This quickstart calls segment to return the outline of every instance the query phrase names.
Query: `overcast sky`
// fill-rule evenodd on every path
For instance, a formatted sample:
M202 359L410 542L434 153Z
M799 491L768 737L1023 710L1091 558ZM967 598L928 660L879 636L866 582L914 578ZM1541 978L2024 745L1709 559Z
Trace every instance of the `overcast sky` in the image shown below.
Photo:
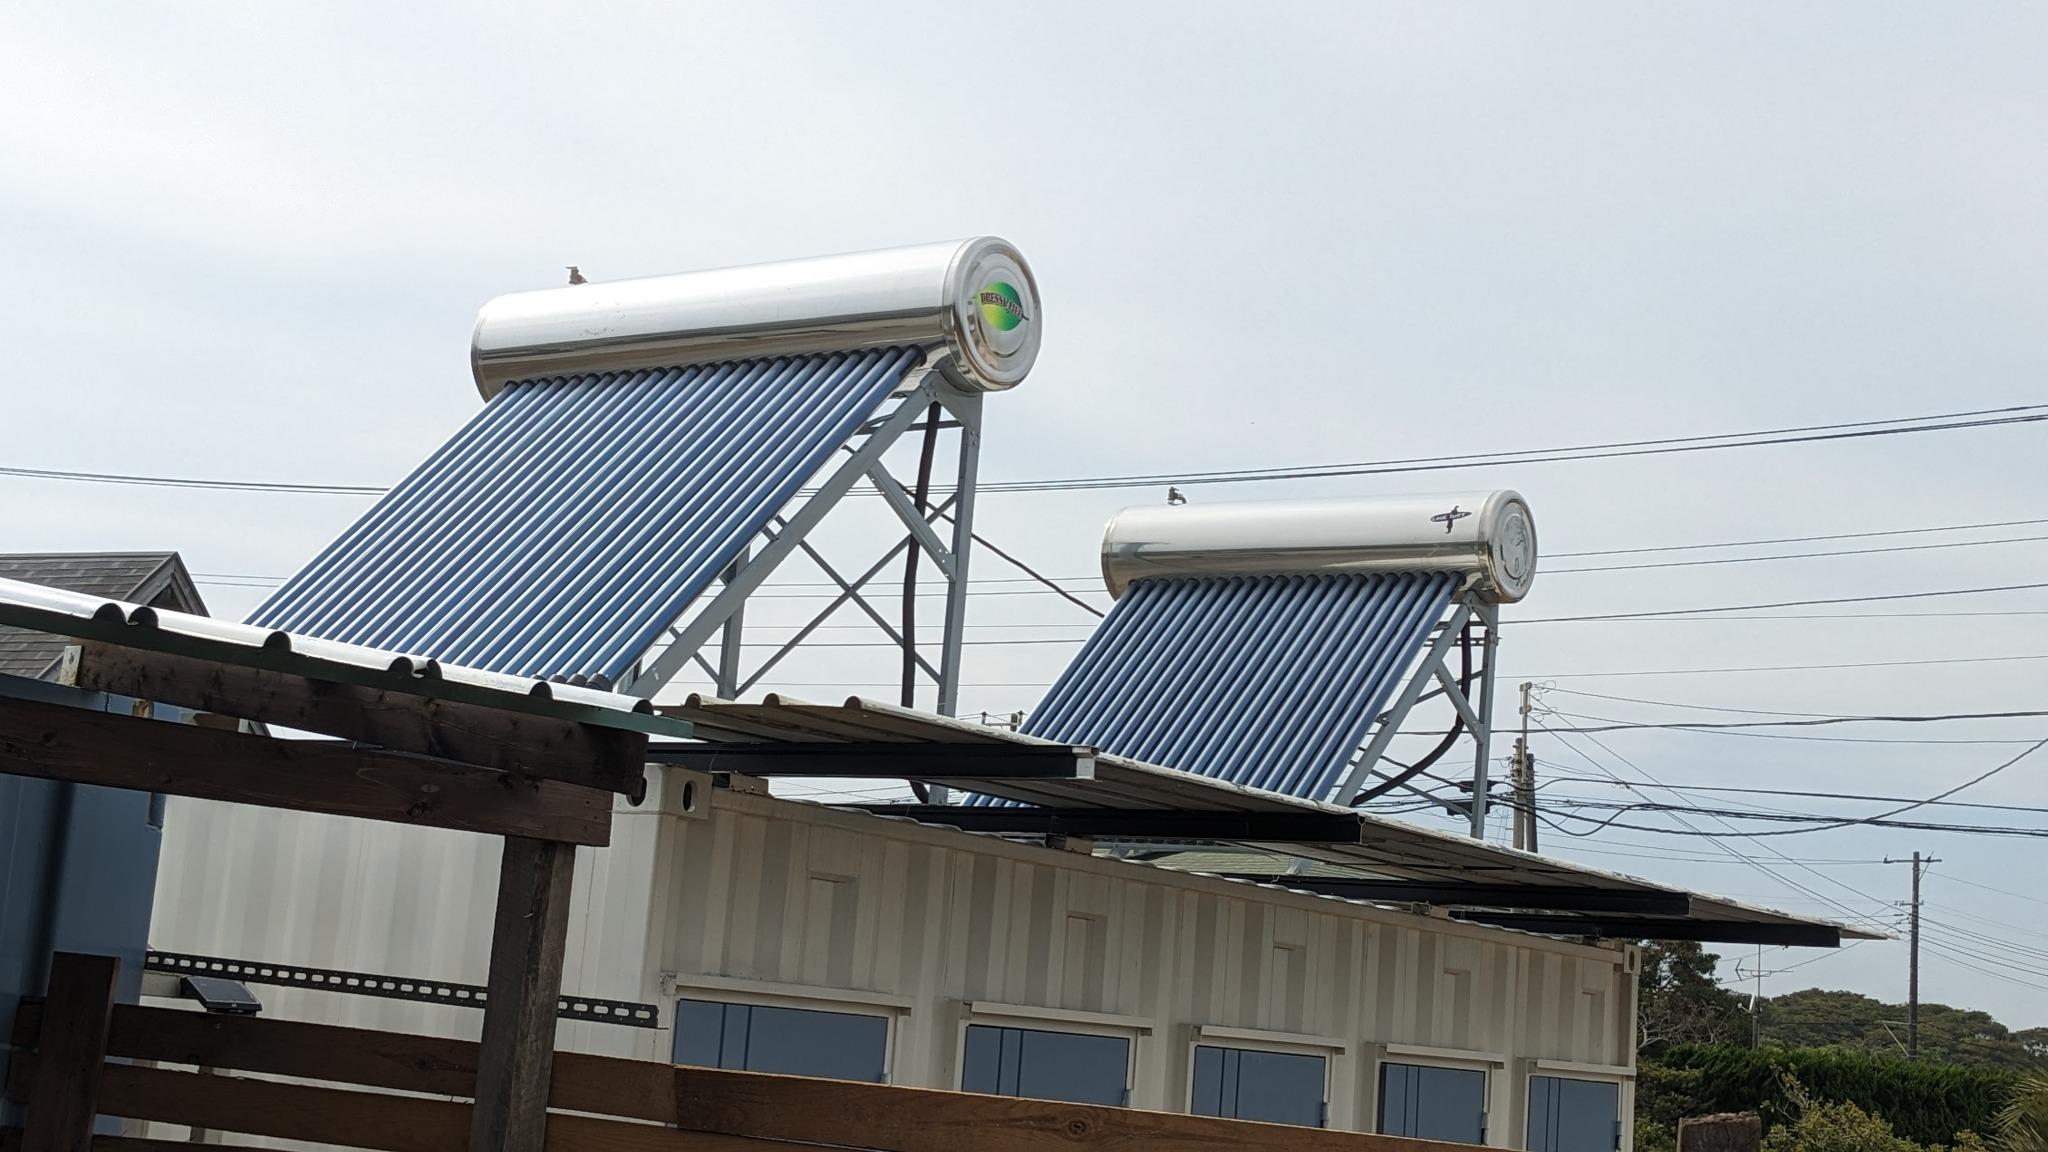
M466 357L476 307L495 293L559 283L568 263L601 280L992 232L1014 240L1033 263L1045 305L1044 351L1028 383L989 402L983 477L1007 479L1362 461L1910 416L2048 401L2048 9L2018 4L1416 5L519 5L5 5L0 10L0 299L9 355L0 466L350 484L391 484L478 409ZM2044 707L2048 660L1657 677L1586 673L2048 655L2048 615L1513 625L1529 617L1910 592L2045 580L2042 541L1859 556L1571 575L1557 553L2043 518L2048 424L1820 444L1402 476L1190 489L1198 501L1513 486L1530 498L1550 561L1504 633L1502 723L1523 678L1557 711L1646 720L1726 718L1563 693L1821 714L1980 712ZM1927 956L1926 996L2048 1025L2048 932L2040 840L1860 829L1734 842L1612 830L1545 844L1587 862L1803 912L1896 919L1908 875L1873 861L1921 849L1943 857L1926 887L1941 953ZM1638 732L1535 744L1544 773L1923 797L1972 777L2048 733L2040 720L1823 729L1841 737L2006 743L1870 743ZM0 479L0 551L178 548L197 573L288 575L367 507L368 500ZM1043 570L1089 588L1101 522L1142 491L984 497L983 531ZM1821 984L1904 998L1905 947L1883 942L1836 953L1767 951L1766 992ZM976 644L967 666L966 710L1028 708L1073 646ZM1091 618L1050 596L980 596L976 640L1080 638ZM799 694L886 693L895 665L885 650L817 649L784 673ZM2047 751L1958 798L2048 806ZM2036 591L1875 604L1874 612L2048 611ZM2048 813L1932 808L1929 819L2048 827ZM826 534L865 567L872 501ZM1872 806L1692 792L1696 799L1870 814ZM209 583L214 613L239 619L265 590ZM2037 525L1876 541L1878 545L2048 535ZM1565 781L1552 793L1625 798L1613 786Z

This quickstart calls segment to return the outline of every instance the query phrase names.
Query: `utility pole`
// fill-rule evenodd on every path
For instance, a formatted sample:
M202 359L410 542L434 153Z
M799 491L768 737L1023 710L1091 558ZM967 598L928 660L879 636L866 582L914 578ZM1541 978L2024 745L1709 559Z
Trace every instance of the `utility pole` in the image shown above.
M1752 1013L1752 1049L1760 1048L1761 1025L1762 983L1763 974L1762 961L1762 945L1758 944L1756 950L1755 990L1752 997L1751 1009Z
M1887 864L1910 863L1912 867L1909 931L1909 983L1906 1054L1909 1061L1917 1060L1919 1025L1919 968L1921 932L1921 881L1925 867L1941 862L1939 858L1924 857L1916 850L1910 861L1885 858Z
M1511 785L1514 797L1514 848L1533 852L1537 851L1537 827L1535 815L1534 760L1529 747L1529 726L1533 682L1523 682L1520 686L1521 733L1516 742Z

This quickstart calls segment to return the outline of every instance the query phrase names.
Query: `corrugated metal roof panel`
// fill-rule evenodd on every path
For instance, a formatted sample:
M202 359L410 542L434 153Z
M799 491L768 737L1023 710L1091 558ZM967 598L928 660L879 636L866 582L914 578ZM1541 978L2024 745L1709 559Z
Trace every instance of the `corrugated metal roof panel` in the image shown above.
M1357 870L1352 875L1497 884L1563 885L1628 891L1685 892L1692 900L1692 918L1704 922L1840 927L1833 922L1760 908L1354 809L1275 794L1106 753L1097 757L1092 778L988 781L979 784L1009 800L1048 807L1165 809L1205 811L1348 813L1361 819L1359 844L1303 843L1286 845L1284 854ZM659 713L691 722L700 740L786 740L792 742L891 740L951 744L1044 743L1030 736L854 697L838 705L813 704L772 694L756 705L693 695L680 705L659 707ZM1860 928L1842 927L1845 938L1883 938ZM1254 845L1254 851L1273 851L1274 845Z
M526 381L509 386L463 429L252 615L251 623L378 648L397 649L510 675L554 678L599 677L613 683L879 406L922 356L912 347Z
M32 629L55 636L105 643L405 694L680 738L693 736L690 725L655 713L650 701L627 695L462 667L408 654L363 647L91 595L0 577L0 625Z
M1029 735L1093 746L1109 752L1283 794L1318 799L1326 797L1421 651L1456 591L1456 576L1438 573L1162 578L1135 580L1022 729Z

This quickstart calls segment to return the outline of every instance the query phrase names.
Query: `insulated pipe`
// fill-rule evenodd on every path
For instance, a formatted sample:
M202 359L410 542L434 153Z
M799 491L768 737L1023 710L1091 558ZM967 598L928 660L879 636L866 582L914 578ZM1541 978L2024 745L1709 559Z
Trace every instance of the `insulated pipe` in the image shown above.
M1366 572L1454 572L1471 577L1473 592L1489 603L1511 603L1524 598L1533 582L1538 558L1536 530L1527 503L1514 491L1500 490L1389 497L1307 501L1160 505L1124 509L1108 522L1102 544L1102 571L1110 594L1120 596L1131 581L1147 577Z
M1004 391L1022 381L1035 359L1041 339L1038 296L1030 269L1014 246L992 236L957 241L517 293L496 297L481 308L472 339L472 366L478 388L487 401L509 382L525 379L884 347L947 347L954 353L943 370L954 385L970 392Z

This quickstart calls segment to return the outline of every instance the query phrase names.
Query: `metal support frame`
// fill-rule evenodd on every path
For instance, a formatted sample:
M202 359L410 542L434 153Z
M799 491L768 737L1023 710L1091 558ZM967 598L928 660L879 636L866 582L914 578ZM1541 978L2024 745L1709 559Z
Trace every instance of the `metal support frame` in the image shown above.
M736 695L740 673L744 624L744 601L726 619L721 631L720 659L715 674L715 691L720 697L731 698ZM751 553L751 548L742 548L721 579L730 585L740 569L744 568Z
M1050 808L1015 806L970 806L927 804L876 804L849 806L871 814L955 827L963 831L1026 836L1064 836L1093 840L1157 840L1171 843L1222 842L1359 845L1364 833L1364 818L1357 814L1312 810L1298 811L1095 808Z
M795 776L812 777L934 779L968 781L1032 780L1086 780L1094 777L1095 759L1092 750L1080 746L1030 743L801 742L767 741L753 742L666 743L648 746L649 762L675 764L705 772L742 774L757 777Z
M152 951L145 953L145 971L189 977L220 977L248 983L312 989L374 997L483 1009L489 998L486 986L458 982L183 953ZM658 1010L655 1004L564 994L558 998L557 1015L561 1019L655 1029L658 1024Z
M1495 658L1498 639L1498 607L1469 597L1457 601L1397 697L1379 719L1374 735L1340 780L1333 801L1350 805L1379 772L1378 768L1391 741L1413 709L1421 701L1439 696L1448 698L1475 742L1472 797L1467 801L1447 800L1406 781L1396 786L1444 804L1446 808L1468 818L1471 836L1483 840L1488 809L1491 727ZM1473 620L1484 626L1482 661L1476 701L1459 688L1457 675L1448 668L1447 657L1460 632ZM1433 680L1438 687L1426 691Z
M1805 922L1767 923L1675 917L1639 917L1511 912L1477 909L1455 909L1448 914L1454 919L1547 935L1619 939L1681 940L1720 943L1758 944L1794 947L1840 947L1840 928L1829 924Z
M1616 889L1569 885L1448 880L1440 881L1309 876L1296 874L1217 873L1224 878L1279 886L1299 891L1381 903L1424 903L1448 907L1661 915L1684 917L1690 914L1690 897L1684 892L1632 888Z
M893 405L863 424L837 464L800 504L775 518L723 573L719 589L668 629L664 647L643 654L621 690L650 698L692 662L712 680L718 697L737 700L843 606L852 602L898 647L909 647L919 669L937 685L937 713L951 717L957 711L984 397L953 388L944 374L946 356L942 353L912 373L893 397ZM800 550L839 590L829 604L749 672L743 664L746 601L790 555ZM910 546L927 553L946 585L945 613L937 664L908 644L900 629L863 594L863 589ZM884 556L852 579L845 578L806 537L855 486L865 480L900 518L906 533ZM935 401L949 414L937 427L960 430L955 491L919 513L909 492L886 468L882 457L905 433L924 427L920 419ZM720 650L715 666L702 650L716 633ZM950 542L938 524L941 519L951 520Z

